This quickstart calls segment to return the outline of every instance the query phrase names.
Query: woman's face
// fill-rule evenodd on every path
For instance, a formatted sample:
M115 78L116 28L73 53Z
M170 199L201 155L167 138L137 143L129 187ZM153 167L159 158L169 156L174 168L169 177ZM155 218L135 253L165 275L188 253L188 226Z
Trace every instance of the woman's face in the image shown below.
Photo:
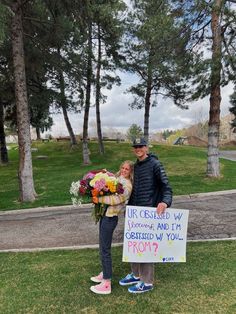
M121 166L120 171L120 175L124 177L125 178L129 178L131 173L131 168L129 164L127 163L125 163Z

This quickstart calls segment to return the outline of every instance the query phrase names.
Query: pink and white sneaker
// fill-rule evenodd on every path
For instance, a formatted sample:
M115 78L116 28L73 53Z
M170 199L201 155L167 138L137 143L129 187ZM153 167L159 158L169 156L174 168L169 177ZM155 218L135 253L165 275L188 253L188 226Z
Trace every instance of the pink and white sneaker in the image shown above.
M107 280L102 281L100 284L93 286L91 286L90 289L91 291L97 294L101 294L103 295L110 294L111 292L111 281Z
M89 278L92 279L90 280L96 283L101 283L103 280L103 272L100 272L99 275Z

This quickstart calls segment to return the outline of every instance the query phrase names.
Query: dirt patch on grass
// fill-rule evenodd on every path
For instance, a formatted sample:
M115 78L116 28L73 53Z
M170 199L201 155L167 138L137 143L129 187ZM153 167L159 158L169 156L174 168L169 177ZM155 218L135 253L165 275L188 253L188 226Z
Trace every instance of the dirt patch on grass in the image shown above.
M232 141L228 141L220 142L220 146L223 147L232 146L236 146L236 140L230 140Z
M207 141L204 140L198 137L194 136L188 136L186 140L186 141L188 145L197 146L201 146L206 147L208 145Z

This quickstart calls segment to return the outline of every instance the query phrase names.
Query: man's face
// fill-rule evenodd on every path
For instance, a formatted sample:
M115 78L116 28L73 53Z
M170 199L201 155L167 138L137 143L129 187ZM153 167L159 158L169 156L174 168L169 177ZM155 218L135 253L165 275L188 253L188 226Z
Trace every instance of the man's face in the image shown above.
M134 149L134 153L137 157L140 160L144 160L147 156L148 148L147 146L143 146L139 145L141 146L137 146L132 149Z

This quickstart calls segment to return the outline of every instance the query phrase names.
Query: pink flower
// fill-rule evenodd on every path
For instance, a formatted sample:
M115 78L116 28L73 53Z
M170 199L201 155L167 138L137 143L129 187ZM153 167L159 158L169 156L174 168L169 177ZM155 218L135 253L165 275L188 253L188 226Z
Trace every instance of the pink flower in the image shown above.
M114 174L110 172L107 171L106 174L109 176L114 177Z
M105 188L106 184L105 178L104 180L103 178L95 182L94 188L99 191L100 191Z
M86 174L83 178L83 180L86 180L94 178L95 174L92 172L90 172Z

